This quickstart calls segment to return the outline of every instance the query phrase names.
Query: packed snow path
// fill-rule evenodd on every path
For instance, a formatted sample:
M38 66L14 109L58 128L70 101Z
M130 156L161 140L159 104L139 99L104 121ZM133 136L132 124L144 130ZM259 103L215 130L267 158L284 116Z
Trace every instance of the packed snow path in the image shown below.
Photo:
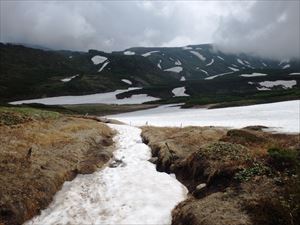
M123 161L114 168L108 167L89 175L78 175L72 182L65 182L61 190L55 196L53 201L48 208L42 211L41 215L34 218L26 223L27 225L32 224L106 224L171 224L171 212L175 205L184 200L186 196L187 192L186 188L173 177L165 173L157 172L154 165L147 160L152 156L149 147L143 143L140 135L141 129L125 125L109 125L111 128L116 129L118 133L114 140L117 144L117 149L114 153L114 157Z

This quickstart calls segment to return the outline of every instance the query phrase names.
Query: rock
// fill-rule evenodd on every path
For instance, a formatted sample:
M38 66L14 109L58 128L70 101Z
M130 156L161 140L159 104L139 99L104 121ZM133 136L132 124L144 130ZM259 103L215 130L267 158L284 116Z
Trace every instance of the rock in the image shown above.
M193 196L196 196L194 197L198 198L202 197L205 193L205 192L207 189L207 185L206 183L202 183L198 185L197 185L193 193L192 192Z
M112 161L109 165L110 168L115 168L120 166L121 167L125 167L126 165L127 164L120 159L116 159Z
M156 164L158 160L158 157L153 157L148 160L148 161L154 164Z

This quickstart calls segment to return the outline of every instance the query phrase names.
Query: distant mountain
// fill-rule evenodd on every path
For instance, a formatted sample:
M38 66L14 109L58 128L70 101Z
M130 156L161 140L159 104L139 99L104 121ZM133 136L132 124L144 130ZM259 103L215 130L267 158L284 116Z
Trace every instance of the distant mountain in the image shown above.
M300 75L291 75L300 72L299 61L291 60L275 61L250 56L243 54L237 55L227 54L214 50L213 46L208 44L169 48L148 48L140 47L127 49L123 51L108 53L96 50L91 50L87 52L63 51L50 51L26 47L21 45L5 44L0 43L0 101L7 101L42 97L68 95L78 95L112 91L119 89L126 89L130 87L142 87L142 88L123 93L117 97L121 98L128 97L134 94L147 94L165 99L176 97L173 88L184 87L186 95L191 95L187 98L199 98L199 96L216 94L223 95L239 94L248 92L255 93L263 91L282 90L300 88ZM272 83L262 83L268 80Z

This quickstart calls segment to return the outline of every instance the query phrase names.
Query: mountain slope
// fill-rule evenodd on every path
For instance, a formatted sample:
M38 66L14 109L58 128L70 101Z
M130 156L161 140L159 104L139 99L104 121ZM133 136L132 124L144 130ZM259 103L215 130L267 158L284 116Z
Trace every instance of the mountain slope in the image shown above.
M128 49L124 51L108 53L92 49L87 52L61 51L49 51L30 48L18 45L0 43L0 101L4 102L16 100L67 95L80 95L107 92L130 87L143 87L139 89L133 90L117 95L118 98L129 97L134 94L144 94L165 99L174 97L173 88L185 89L184 95L195 97L206 95L225 95L247 93L255 93L263 91L294 89L299 89L299 61L291 60L276 61L263 59L242 54L238 55L226 54L215 50L213 46L208 44L169 48L149 48L141 47ZM286 87L282 82L290 86Z

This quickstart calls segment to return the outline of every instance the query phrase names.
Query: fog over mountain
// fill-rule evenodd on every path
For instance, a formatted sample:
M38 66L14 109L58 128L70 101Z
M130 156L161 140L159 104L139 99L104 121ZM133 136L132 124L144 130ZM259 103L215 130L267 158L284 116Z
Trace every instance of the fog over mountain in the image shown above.
M278 59L299 57L300 44L299 23L299 1L185 1L172 2L168 1L127 1L123 2L117 1L106 2L88 1L0 1L0 41L33 44L55 49L87 50L92 48L107 51L114 51L136 46L183 46L191 44L214 43L223 51L236 53L243 52L270 58Z

